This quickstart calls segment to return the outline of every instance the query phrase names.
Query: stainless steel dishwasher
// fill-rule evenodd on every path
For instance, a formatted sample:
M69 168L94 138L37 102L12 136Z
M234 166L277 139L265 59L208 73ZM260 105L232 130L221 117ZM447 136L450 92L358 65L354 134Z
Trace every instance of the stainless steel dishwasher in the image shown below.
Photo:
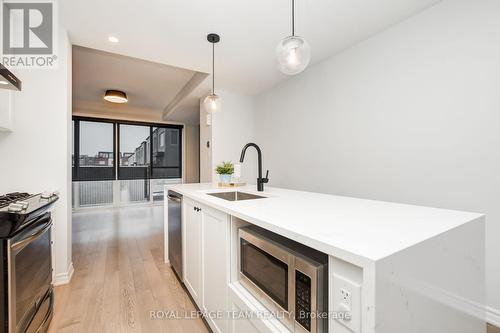
M168 191L168 254L170 263L180 280L182 280L182 216L181 212L182 200L182 195L173 191Z

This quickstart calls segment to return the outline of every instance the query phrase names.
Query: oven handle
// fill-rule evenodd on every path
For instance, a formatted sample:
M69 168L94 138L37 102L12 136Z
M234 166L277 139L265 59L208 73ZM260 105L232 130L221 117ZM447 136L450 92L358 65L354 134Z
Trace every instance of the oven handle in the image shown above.
M45 233L52 225L52 224L51 220L45 227L40 230L21 240L11 245L11 250L16 250L22 248L28 244L29 243L35 240Z
M42 331L45 327L51 318L52 313L53 315L53 310L54 296L52 290L51 293L48 297L50 297L49 311L47 313L44 318L42 322L36 331L36 333L42 332Z

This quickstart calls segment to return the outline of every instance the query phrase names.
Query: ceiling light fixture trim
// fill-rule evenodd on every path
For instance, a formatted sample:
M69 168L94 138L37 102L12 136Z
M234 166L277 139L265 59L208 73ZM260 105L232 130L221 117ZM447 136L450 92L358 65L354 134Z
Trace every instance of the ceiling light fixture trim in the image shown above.
M112 103L116 103L121 104L126 103L128 102L128 98L125 92L117 90L106 90L104 97L105 100Z

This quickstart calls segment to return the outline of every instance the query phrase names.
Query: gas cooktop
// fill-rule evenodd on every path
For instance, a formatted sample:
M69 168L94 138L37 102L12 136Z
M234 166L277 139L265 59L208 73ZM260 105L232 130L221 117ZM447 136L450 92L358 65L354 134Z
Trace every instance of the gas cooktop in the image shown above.
M24 192L15 192L3 195L0 195L0 212L20 213L21 214L31 211L43 206L57 198L57 194L52 192L46 192L39 194L31 194Z
M12 236L15 233L29 224L42 214L46 212L59 197L56 192L45 192L37 194L31 194L24 192L15 192L0 196L0 238Z
M0 195L0 209L7 206L12 203L15 203L31 196L31 194L23 192L14 192L12 193L7 194L3 195Z

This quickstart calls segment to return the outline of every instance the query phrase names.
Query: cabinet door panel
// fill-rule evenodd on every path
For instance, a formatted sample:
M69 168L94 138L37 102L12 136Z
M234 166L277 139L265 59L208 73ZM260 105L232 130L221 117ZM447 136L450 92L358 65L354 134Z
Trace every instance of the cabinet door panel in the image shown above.
M254 326L250 320L250 319L243 318L239 318L231 321L232 328L232 332L237 333L260 333L258 329ZM240 313L241 311L233 302L233 312L236 313Z
M203 307L205 311L216 312L221 311L225 315L228 309L229 258L229 220L227 215L221 212L204 207L203 212L203 279L204 283L203 290ZM223 318L217 318L209 319L214 332L227 332L227 320L224 316Z
M184 231L185 236L184 239L184 282L191 295L199 306L201 302L202 271L201 234L201 213L195 210L195 203L187 200L184 205L184 221L185 226Z

